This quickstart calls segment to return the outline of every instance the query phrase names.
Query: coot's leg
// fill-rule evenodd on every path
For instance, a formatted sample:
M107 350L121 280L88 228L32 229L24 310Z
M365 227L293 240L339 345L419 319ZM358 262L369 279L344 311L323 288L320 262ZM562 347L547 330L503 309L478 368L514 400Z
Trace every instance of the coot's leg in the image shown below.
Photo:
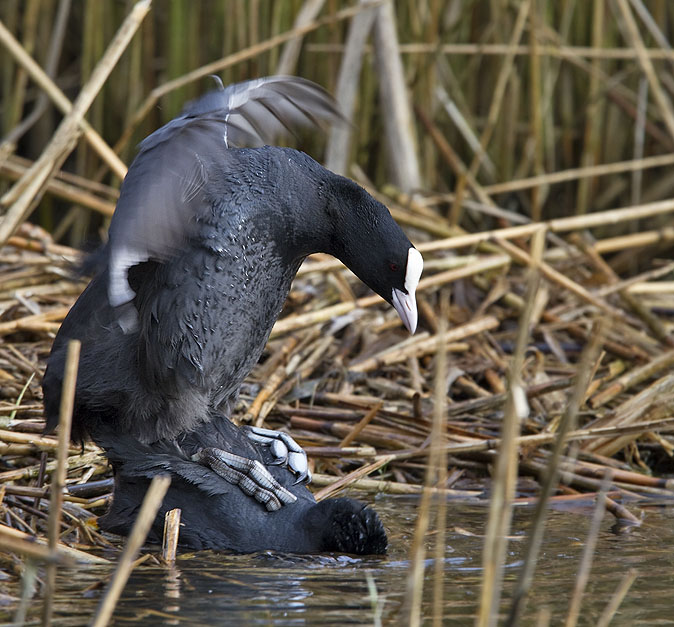
M268 511L277 511L285 504L294 503L298 498L276 481L261 462L236 455L220 449L212 448L205 448L192 456L192 460L207 466L230 483L239 486L243 492L251 496L264 505Z
M285 466L299 476L295 484L304 482L309 483L311 479L306 453L295 441L292 437L283 432L257 427L247 426L243 428L247 431L248 438L262 445L269 446L271 451L275 458L273 464Z

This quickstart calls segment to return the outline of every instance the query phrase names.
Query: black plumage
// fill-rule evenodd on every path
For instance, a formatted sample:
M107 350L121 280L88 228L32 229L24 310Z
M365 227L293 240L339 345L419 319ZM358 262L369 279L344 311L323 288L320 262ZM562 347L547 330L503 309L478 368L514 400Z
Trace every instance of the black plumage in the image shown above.
M143 447L169 457L174 446L182 452L173 461L193 465L189 457L206 444L212 428L231 435L227 449L240 455L241 443L225 423L241 384L259 358L301 261L312 252L326 252L339 258L370 287L395 306L411 332L417 326L414 293L421 271L421 258L385 207L353 182L332 173L301 152L277 147L233 148L241 139L265 140L279 120L285 125L297 124L299 116L309 121L340 118L327 94L309 82L285 77L254 81L209 94L145 140L122 185L102 268L71 309L54 343L43 383L48 431L57 424L67 339L80 338L82 345L73 419L74 437L89 436L105 449L119 475L116 502L138 500L129 477L136 475L141 486L162 464L140 471L134 460Z
M374 510L353 499L348 498L328 499L317 504L307 486L295 484L294 476L288 469L269 464L270 460L268 449L257 447L229 420L216 418L187 436L179 447L173 441L144 445L129 437L110 438L109 442L114 442L107 452L116 470L112 504L107 514L99 519L100 526L105 530L125 535L130 531L152 477L160 473L170 473L172 482L149 536L151 540L162 541L164 514L177 506L182 510L179 543L196 550L209 549L243 552L270 550L298 553L337 552L359 554L382 554L386 552L387 538L383 525ZM297 501L270 513L236 486L225 481L209 468L193 462L186 456L185 450L205 446L234 449L238 454L264 462L277 480L297 497Z

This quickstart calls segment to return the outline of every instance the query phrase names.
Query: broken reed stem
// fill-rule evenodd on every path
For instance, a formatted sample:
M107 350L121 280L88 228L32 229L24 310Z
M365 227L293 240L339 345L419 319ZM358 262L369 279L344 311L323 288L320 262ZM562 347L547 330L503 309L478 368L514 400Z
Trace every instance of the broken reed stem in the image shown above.
M24 553L30 557L46 561L57 560L66 564L76 561L81 563L102 564L110 564L109 560L91 554L84 551L72 548L65 545L57 545L55 552L51 550L43 539L4 525L0 525L0 547L4 547L9 552Z
M134 566L134 562L155 519L171 481L169 475L161 475L153 478L142 504L137 518L133 526L122 555L119 560L116 570L99 605L95 616L92 622L92 627L103 627L107 625L113 613L116 604Z
M631 397L619 406L608 416L597 421L600 425L625 426L634 423L645 417L650 420L666 420L671 417L674 410L674 373L669 373L654 382L637 394ZM598 438L586 444L584 448L598 454L606 456L612 456L630 442L634 440L636 436L600 439Z
M532 239L532 263L529 269L525 302L520 318L516 347L509 366L509 390L502 428L501 446L496 462L491 490L489 517L483 553L483 573L479 612L476 624L482 627L491 627L496 625L499 609L504 560L507 546L507 536L511 521L517 471L517 438L519 434L520 423L528 414L528 406L521 380L521 372L530 333L530 326L536 298L541 279L540 267L545 241L545 229L540 229Z
M359 468L331 483L314 494L314 498L318 502L327 498L331 497L382 467L390 462L390 456L382 456L373 462Z
M177 547L180 529L181 509L176 508L169 511L165 514L162 548L162 557L165 562L172 563L176 560Z
M58 440L56 469L52 474L50 490L50 500L48 524L48 547L55 557L58 542L64 491L66 486L67 466L67 460L69 449L72 417L81 344L80 340L70 340L68 344L60 406ZM56 569L56 563L50 563L47 569L43 610L43 625L50 625L52 621L53 597L55 591Z
M64 118L40 157L2 198L0 202L9 208L0 225L0 245L4 244L39 201L49 180L71 152L82 132L81 121L97 95L150 8L150 0L138 0L121 26L74 102L71 110Z
M446 475L446 456L442 454L444 425L447 385L447 354L443 338L447 324L448 306L441 312L436 343L436 364L434 394L434 409L430 440L429 457L421 500L419 505L413 540L410 550L410 566L407 577L404 607L407 620L404 622L412 627L420 625L422 621L421 605L424 581L425 542L430 522L430 507L433 488L437 485L445 485L437 480ZM434 577L443 582L444 554L444 520L438 520L442 538L436 538L436 542L442 542L442 547L436 546L436 561L438 551L442 552L440 572L434 571ZM434 584L434 625L440 611L437 604L441 605L442 591L440 589L440 602L436 597L437 591ZM444 474L440 472L440 464L445 460ZM444 501L443 495L439 495L439 500Z
M656 357L644 365L629 371L613 382L608 387L594 395L589 401L591 407L596 408L605 404L623 392L648 379L665 369L669 369L674 363L674 349Z
M9 553L13 553L18 554L30 559L35 559L49 563L51 562L72 563L75 562L62 553L51 549L43 543L36 542L33 536L19 532L20 536L15 535L16 530L4 525L0 525L0 549Z
M342 448L349 446L358 436L361 432L373 419L377 414L383 405L383 401L381 401L373 406L353 428L349 434L344 437L338 446Z
M518 625L525 608L528 593L532 583L537 559L543 537L547 515L548 500L557 484L560 475L559 462L568 443L567 437L576 424L578 412L586 394L605 333L603 324L597 322L590 337L590 342L585 348L581 357L572 394L560 423L552 452L548 459L539 497L536 506L525 552L524 563L520 571L506 625L514 626Z
M610 469L607 469L595 507L582 558L580 563L565 625L565 627L575 627L579 616L582 599L588 581L593 558L601 523L604 517L606 493L611 480L610 473Z

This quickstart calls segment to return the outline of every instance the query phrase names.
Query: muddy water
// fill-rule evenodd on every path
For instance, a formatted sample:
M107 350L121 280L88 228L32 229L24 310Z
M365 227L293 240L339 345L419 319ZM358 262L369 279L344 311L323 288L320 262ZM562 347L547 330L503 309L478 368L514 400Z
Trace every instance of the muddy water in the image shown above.
M396 618L403 598L408 565L407 556L417 503L414 499L383 497L374 503L387 527L391 543L389 555L381 558L319 557L286 556L266 553L249 556L228 556L208 552L181 555L173 569L143 565L134 571L115 612L114 624L171 625L322 625L375 624L378 616L385 622ZM605 518L579 623L593 626L627 570L634 567L639 573L612 625L674 625L674 506L645 508L643 526L628 535L615 536L610 530L611 521ZM553 625L564 622L587 532L591 513L589 509L551 512L532 596L522 625L534 624L536 613L544 607L551 611ZM444 572L444 621L445 625L471 625L474 619L480 591L482 534L486 524L487 508L450 504ZM59 572L55 624L87 624L96 608L101 593L99 589L84 591L108 580L111 569L90 566ZM515 511L504 593L505 598L516 579L524 544L521 540L529 526L532 510L524 507ZM432 560L427 561L427 588L424 600L424 616L431 616ZM11 614L0 609L0 620L11 621ZM37 603L30 616L39 617Z

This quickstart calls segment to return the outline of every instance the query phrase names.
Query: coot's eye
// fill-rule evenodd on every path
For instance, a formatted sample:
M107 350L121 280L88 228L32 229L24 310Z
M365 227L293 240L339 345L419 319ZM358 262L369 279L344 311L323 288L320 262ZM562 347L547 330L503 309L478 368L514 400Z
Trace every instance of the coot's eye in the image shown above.
M393 262L390 262L389 265L390 270L394 272L395 272L399 269L399 265Z

